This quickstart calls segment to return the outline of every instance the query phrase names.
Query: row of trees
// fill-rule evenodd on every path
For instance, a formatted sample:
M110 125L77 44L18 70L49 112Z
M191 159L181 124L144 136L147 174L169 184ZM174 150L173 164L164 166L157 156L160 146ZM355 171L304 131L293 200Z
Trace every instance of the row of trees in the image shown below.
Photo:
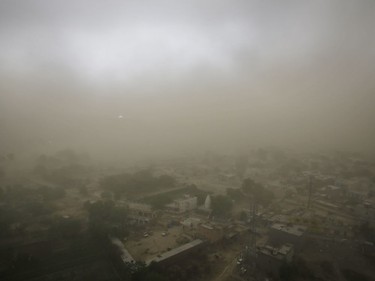
M244 202L244 200L249 200L249 196L255 199L258 204L265 206L267 206L271 203L274 198L273 192L265 188L262 184L254 182L251 178L244 179L240 188L227 188L226 195L219 195L212 197L212 205L213 215L224 217L228 217L229 216L235 202Z
M113 201L109 200L103 200L92 203L88 202L84 203L84 207L88 212L89 224L89 228L91 232L94 236L101 237L105 237L109 234L121 236L124 236L128 234L127 225L127 219L128 211L126 207L116 206Z
M0 201L8 202L9 203L16 204L20 202L22 203L26 201L29 201L36 198L42 200L47 201L51 201L63 198L66 193L64 189L57 187L41 186L34 188L29 188L22 185L11 185L13 186L0 187Z
M55 211L56 208L53 202L64 197L66 192L63 188L42 186L35 188L30 188L20 185L15 185L13 186L0 187L0 202L2 202L0 209L0 236L4 237L11 236L20 231L23 227L17 227L16 229L12 229L12 224L19 223L20 225L29 224L39 217L43 215L49 215Z
M36 164L34 168L34 174L46 181L64 186L71 186L76 184L79 177L86 175L90 172L89 164L89 159L88 155L83 154L79 154L72 150L64 150L60 151L53 155L42 155L36 160Z
M175 186L176 181L173 177L166 175L162 175L157 177L153 175L151 169L147 169L136 172L132 174L128 173L124 173L105 177L101 181L101 187L106 190L110 191L118 198L125 194L128 196L135 195L135 194L151 192L167 188L171 188Z
M257 203L263 205L263 206L267 206L271 203L274 198L274 194L271 190L267 189L261 184L256 182L249 178L248 178L243 181L241 188L241 192L246 195L248 196L252 196Z

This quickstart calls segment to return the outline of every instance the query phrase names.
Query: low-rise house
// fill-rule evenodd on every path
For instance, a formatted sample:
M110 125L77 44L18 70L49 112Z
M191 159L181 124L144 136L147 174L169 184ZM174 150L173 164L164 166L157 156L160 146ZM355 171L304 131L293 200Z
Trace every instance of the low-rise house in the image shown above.
M174 200L172 203L166 205L167 210L174 212L181 213L182 213L196 209L198 205L198 199L196 196L192 197L188 195L185 195L184 198Z
M128 218L138 224L144 224L155 218L157 214L152 208L150 205L146 204L138 203L134 203L132 202L127 204L129 212L128 217Z
M134 263L135 261L131 255L127 250L124 245L119 239L114 237L111 237L109 238L111 243L119 252L121 259L123 263Z
M150 265L152 263L156 263L159 265L164 266L168 266L174 264L184 258L185 258L191 254L192 254L203 247L205 243L201 240L200 239L196 239L196 240L190 242L179 247L173 249L155 257L147 261L146 260L146 265Z
M201 223L201 219L197 218L189 218L185 219L181 221L180 222L183 227L191 228L195 228Z
M338 201L344 195L344 191L342 187L335 185L328 185L326 186L321 188L320 191L321 195L325 195L325 197L334 201Z
M302 245L304 241L304 235L306 231L306 226L296 225L284 224L280 223L276 223L271 226L269 235L270 239L270 242L274 245L282 245L286 243L291 244L295 246L295 248L300 248Z
M256 264L258 268L269 275L274 277L278 277L281 266L285 263L289 263L292 261L294 254L294 246L291 244L284 244L279 247L274 247L270 245L266 245L262 247L258 248Z
M224 227L213 224L207 223L203 224L200 224L197 229L197 235L203 239L204 239L212 243L216 242L220 240L224 237L225 232L224 231Z

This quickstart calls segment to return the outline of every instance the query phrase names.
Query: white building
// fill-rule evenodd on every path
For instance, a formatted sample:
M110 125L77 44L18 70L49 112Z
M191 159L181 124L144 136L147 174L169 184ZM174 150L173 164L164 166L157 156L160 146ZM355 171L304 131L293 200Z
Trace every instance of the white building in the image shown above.
M146 204L129 202L128 204L128 208L129 212L128 217L132 220L139 224L148 223L149 221L157 216L156 212L153 210L151 206Z
M186 194L184 198L174 200L173 202L165 206L169 209L175 212L182 213L196 209L198 204L198 198L196 197L191 197L187 195Z
M210 195L207 195L206 199L205 200L204 207L206 210L210 210L211 208L211 199Z

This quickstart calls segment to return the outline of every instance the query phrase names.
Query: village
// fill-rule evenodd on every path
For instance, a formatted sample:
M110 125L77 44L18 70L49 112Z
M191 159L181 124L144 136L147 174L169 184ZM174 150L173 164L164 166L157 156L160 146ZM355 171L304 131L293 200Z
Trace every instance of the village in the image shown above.
M129 274L129 268L141 264L172 280L267 280L292 280L298 278L313 280L374 280L373 266L375 249L374 244L375 203L373 175L373 165L360 159L342 156L304 155L296 157L276 151L259 150L246 157L237 157L209 154L200 159L169 161L144 169L129 167L126 172L102 171L103 176L87 176L78 187L67 186L63 188L66 194L55 201L54 214L49 223L45 222L50 215L45 214L35 215L33 219L16 221L11 224L9 230L16 238L2 241L3 257L0 274L10 277L3 280L23 280L29 274L38 280L75 275L77 280L99 266L92 266L99 263L103 272L108 272L108 280ZM68 253L73 244L60 242L62 237L75 243L83 236L96 237L90 245L88 251L82 244L84 254L78 251L76 261L61 267L62 271L55 272L50 268L60 268L60 262L48 269L40 269L43 277L29 273L28 264L50 257L52 263L59 251ZM21 263L24 273L12 275L11 265ZM51 222L58 219L55 227L60 234L51 235ZM50 245L51 252L40 251L40 245ZM3 199L13 190L9 188L3 191ZM35 203L44 199L40 196L35 196ZM25 243L26 236L30 242Z

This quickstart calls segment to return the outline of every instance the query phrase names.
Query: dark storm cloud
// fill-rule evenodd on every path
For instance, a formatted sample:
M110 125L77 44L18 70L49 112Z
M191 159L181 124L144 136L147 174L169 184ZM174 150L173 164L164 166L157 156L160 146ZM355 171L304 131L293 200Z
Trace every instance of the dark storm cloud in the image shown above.
M347 148L372 150L375 139L375 129L372 123L375 91L375 1L365 1L173 1L0 1L0 19L1 123L6 130L7 143L11 146L21 142L26 147L42 149L47 147L76 146L118 155L118 151L150 154L161 152L213 148L230 149L240 146L272 144L319 148Z

